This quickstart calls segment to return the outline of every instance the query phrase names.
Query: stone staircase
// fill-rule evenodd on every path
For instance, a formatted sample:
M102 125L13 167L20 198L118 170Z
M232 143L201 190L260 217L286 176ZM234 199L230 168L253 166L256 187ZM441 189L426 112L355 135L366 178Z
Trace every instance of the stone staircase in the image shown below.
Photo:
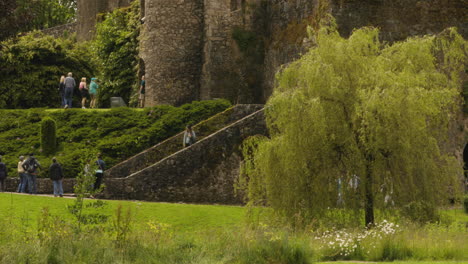
M156 145L107 170L104 181L106 188L100 197L110 199L159 201L170 202L205 203L242 204L242 198L235 195L234 184L239 174L239 168L241 160L241 151L240 147L244 139L257 134L266 135L267 131L265 123L263 105L237 105L194 126L198 140L193 146L182 148L183 132Z

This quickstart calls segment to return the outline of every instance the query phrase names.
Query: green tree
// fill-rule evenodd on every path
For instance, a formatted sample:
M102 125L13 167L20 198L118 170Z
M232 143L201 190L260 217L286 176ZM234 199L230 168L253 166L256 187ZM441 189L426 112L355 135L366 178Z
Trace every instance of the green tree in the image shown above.
M55 38L44 34L40 32L31 32L33 33L18 38L0 42L0 108L20 108L43 107L60 107L60 96L58 90L58 85L61 75L64 75L72 71L76 79L84 76L89 77L93 76L94 66L92 63L92 56L88 48L87 43L78 43L72 39ZM79 79L75 80L79 83Z
M140 25L140 12L139 1L134 1L130 7L118 9L106 15L103 21L97 25L96 36L93 46L93 50L96 55L95 59L98 66L100 74L98 78L101 82L98 95L98 102L101 107L109 107L111 97L116 96L121 97L128 103L132 94L132 90L136 90L139 84L137 75L138 69L138 53Z
M73 22L76 16L77 3L76 0L38 0L34 1L26 0L4 0L0 2L0 40L3 40L9 37L11 37L21 32L26 32L37 29L42 29Z
M323 28L315 35L317 45L298 60L287 67L278 76L278 86L266 106L266 116L270 137L250 140L243 149L247 157L245 162L243 179L251 203L266 203L282 216L293 218L298 215L307 219L323 216L329 208L343 207L355 212L365 210L365 225L374 224L374 208L384 208L386 197L391 197L398 208L414 203L422 203L432 209L445 200L448 194L455 195L459 185L457 178L462 172L455 158L444 152L442 147L447 140L447 128L462 102L460 74L466 62L467 48L466 41L452 28L437 36L416 37L390 46L380 42L377 29L365 28L357 30L347 39L341 38L335 29ZM349 186L355 176L360 178L360 185L355 189Z

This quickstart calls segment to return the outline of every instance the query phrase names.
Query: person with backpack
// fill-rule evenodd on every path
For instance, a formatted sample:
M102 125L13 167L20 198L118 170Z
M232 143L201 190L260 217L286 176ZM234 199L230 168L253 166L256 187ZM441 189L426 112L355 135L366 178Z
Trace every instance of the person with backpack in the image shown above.
M102 159L102 155L100 154L98 154L98 159L96 162L96 163L98 167L95 174L96 178L96 180L94 186L94 190L95 190L99 189L102 182L104 172L106 164L105 163Z
M34 156L34 153L31 153L26 161L22 165L27 174L27 183L30 195L31 194L36 194L37 188L36 182L38 171L38 169L42 169L40 164Z
M71 108L72 106L72 101L74 90L76 86L76 84L75 80L72 76L72 74L70 71L68 74L68 78L67 76L64 81L65 87L65 91L64 95L65 99L65 104L64 108Z
M183 140L183 146L184 148L189 146L195 143L196 141L196 135L194 131L193 130L191 125L187 125L186 129L184 133Z
M0 156L0 192L6 191L5 190L5 180L8 175L6 164L2 162L2 156Z
M63 186L62 188L63 171L61 166L57 161L55 157L52 159L52 163L49 169L49 174L50 178L53 182L53 189L54 197L58 196L63 197Z
M26 189L27 182L27 178L26 173L23 167L22 166L24 162L24 156L20 156L19 159L17 169L20 180L19 186L18 187L17 192L22 193L24 193Z

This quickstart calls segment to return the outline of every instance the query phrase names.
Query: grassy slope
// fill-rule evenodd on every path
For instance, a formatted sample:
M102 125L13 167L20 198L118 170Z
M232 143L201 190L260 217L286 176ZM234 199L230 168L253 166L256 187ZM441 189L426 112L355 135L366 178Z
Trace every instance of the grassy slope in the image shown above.
M242 223L245 210L241 207L231 206L202 205L180 204L156 203L128 201L106 201L107 205L101 209L85 209L89 212L93 210L102 210L107 214L114 215L117 207L120 203L124 208L131 208L135 215L134 225L139 229L147 228L148 221L155 221L168 224L172 227L175 232L187 232L204 231L215 228L231 228ZM14 221L27 218L30 226L36 227L41 208L45 207L49 207L50 212L54 215L59 215L69 218L73 217L68 212L66 206L73 203L72 199L37 196L22 195L9 193L0 193L0 219L11 219ZM87 200L88 203L95 200Z

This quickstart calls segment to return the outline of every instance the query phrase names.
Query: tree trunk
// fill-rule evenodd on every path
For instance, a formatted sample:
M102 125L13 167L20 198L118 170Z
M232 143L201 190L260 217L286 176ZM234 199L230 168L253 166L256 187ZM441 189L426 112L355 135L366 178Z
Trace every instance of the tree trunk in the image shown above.
M374 224L374 210L373 185L373 181L371 172L370 165L367 165L365 184L365 223L366 227L372 227Z

